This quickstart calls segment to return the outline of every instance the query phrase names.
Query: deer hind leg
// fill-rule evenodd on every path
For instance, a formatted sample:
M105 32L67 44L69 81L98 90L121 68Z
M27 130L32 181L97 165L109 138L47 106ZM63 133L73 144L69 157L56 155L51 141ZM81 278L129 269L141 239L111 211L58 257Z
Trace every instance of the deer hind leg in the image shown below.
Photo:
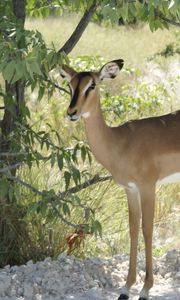
M140 190L141 201L142 215L142 229L144 238L145 246L146 266L146 273L145 282L143 288L140 293L140 297L139 300L147 300L149 296L149 291L150 289L153 285L153 281L152 260L152 246L153 226L154 215L155 199L155 186L151 187L147 186L149 187L142 187L144 188Z
M130 239L130 254L129 269L126 283L124 287L122 288L120 296L119 296L118 300L125 300L129 298L129 293L131 286L135 283L136 279L136 272L137 252L138 238L140 223L141 213L141 209L139 196L139 192L136 190L132 191L128 190L126 192L128 201L129 215L129 219Z

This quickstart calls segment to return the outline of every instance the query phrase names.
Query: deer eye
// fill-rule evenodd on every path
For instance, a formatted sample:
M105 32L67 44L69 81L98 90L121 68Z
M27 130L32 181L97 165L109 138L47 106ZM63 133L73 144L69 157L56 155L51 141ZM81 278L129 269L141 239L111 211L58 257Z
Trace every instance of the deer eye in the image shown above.
M94 81L90 87L91 89L95 89L96 84L95 83Z
M95 89L96 85L94 81L92 83L88 88L85 93L86 98L87 97L91 90Z
M91 86L87 89L90 90L96 89L95 88L96 84L94 83L96 82L92 82Z

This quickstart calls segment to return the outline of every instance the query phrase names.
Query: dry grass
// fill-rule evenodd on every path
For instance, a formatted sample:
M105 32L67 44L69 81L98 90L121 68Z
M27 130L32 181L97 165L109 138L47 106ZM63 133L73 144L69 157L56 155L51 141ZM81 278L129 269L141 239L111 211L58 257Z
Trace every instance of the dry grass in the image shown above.
M172 33L174 30L159 30L153 33L150 30L148 26L140 25L134 28L121 26L113 28L109 27L102 27L94 23L90 23L79 42L70 55L74 57L81 55L99 55L103 57L107 60L110 60L118 58L122 58L126 61L126 66L131 65L135 67L140 67L145 62L146 58L161 50L169 43L176 39ZM52 18L45 20L35 19L26 21L26 27L40 31L49 45L53 41L58 50L60 48L70 35L79 21L80 17L75 16L67 16L56 18Z

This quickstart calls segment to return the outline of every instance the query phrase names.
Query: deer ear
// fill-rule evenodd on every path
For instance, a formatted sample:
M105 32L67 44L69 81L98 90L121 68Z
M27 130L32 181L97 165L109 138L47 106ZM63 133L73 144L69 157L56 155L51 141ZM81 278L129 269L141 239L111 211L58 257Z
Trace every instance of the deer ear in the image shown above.
M70 67L66 65L62 65L60 68L59 72L60 71L61 78L62 77L69 82L70 82L73 76L77 74L77 72L73 69Z
M117 60L116 60L109 62L102 67L99 72L99 79L102 80L111 78L111 79L116 77L117 76L119 72L122 68L124 64L124 61L121 59Z

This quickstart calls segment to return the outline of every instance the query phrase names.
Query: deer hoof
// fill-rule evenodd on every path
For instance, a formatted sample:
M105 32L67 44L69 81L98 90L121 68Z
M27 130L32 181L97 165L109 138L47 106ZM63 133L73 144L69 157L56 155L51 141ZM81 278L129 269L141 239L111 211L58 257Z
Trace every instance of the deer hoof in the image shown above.
M129 296L125 295L126 294L121 294L118 299L119 300L125 300L129 299ZM142 298L142 300L143 300L143 299Z

